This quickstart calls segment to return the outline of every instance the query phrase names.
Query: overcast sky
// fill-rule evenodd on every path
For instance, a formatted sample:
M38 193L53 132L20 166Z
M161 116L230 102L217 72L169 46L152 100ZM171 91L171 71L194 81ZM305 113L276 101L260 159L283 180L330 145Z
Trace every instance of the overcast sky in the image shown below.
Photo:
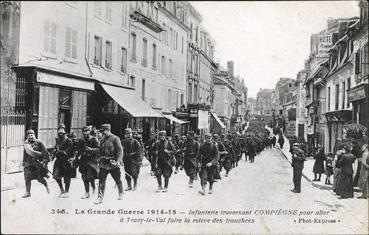
M210 2L200 1L191 3L199 11L203 18L203 24L215 40L215 57L226 68L226 61L231 60L235 61L235 73L243 77L249 90L248 97L255 97L260 88L274 88L280 77L296 78L297 72L304 68L304 62L309 54L310 35L326 28L328 17L338 18L359 16L358 1L332 1L314 2L308 1L294 2Z

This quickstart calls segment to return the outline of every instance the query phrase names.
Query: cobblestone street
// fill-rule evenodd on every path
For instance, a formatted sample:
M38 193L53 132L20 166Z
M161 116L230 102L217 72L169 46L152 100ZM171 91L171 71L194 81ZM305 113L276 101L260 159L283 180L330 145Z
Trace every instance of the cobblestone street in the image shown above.
M58 191L57 185L50 179L51 192L48 196L43 187L33 181L32 198L22 199L23 188L2 192L2 221L3 233L15 233L26 230L30 233L128 233L133 230L137 233L180 233L184 231L188 233L293 233L293 231L304 231L304 233L318 233L323 230L327 233L334 233L351 234L366 233L368 225L368 214L358 208L367 208L367 201L355 198L343 200L338 199L331 191L319 189L303 178L301 195L289 192L292 187L292 170L288 162L277 149L267 149L257 156L254 164L245 161L244 157L239 163L239 167L233 169L228 177L224 177L225 172L220 173L223 179L214 184L214 191L212 195L201 196L198 192L200 186L197 180L194 188L190 189L187 185L187 178L183 171L172 175L168 193L155 193L156 181L149 173L149 165L145 162L142 170L138 190L134 192L125 192L123 201L117 201L117 191L111 178L108 178L106 194L103 204L96 206L93 202L96 197L85 200L79 199L83 192L83 185L80 178L74 179L71 185L70 198L62 199L57 197ZM190 215L190 211L218 211L218 215ZM116 214L86 216L90 213L108 209ZM266 215L267 210L280 210L280 215ZM226 214L230 211L244 211L247 215ZM284 215L286 210L297 210L297 215ZM142 211L143 215L127 214L131 211ZM22 218L18 218L20 210L24 210ZM81 220L86 220L86 226L81 226ZM184 223L185 218L190 219L190 223ZM214 218L223 219L215 223ZM326 215L318 215L314 213L326 213ZM167 214L162 214L162 209ZM223 209L223 215L219 215Z

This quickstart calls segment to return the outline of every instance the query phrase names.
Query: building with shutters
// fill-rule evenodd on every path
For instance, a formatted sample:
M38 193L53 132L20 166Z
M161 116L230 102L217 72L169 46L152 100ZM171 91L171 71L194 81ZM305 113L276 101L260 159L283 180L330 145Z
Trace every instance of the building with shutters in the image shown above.
M338 22L339 28L337 35L338 40L333 45L329 52L329 58L328 62L329 66L329 71L325 78L326 108L324 113L326 120L325 132L324 133L326 137L324 146L325 152L335 152L339 146L346 137L344 131L344 125L350 122L352 115L352 106L348 99L348 91L352 86L353 80L351 78L353 66L350 60L353 50L353 41L348 32L348 28L358 23L358 18L350 18L352 19L341 20Z
M60 123L65 123L68 132L74 132L80 136L82 127L86 125L87 111L87 97L94 89L94 81L91 76L91 72L86 61L86 45L85 41L86 33L86 4L81 2L21 2L20 28L19 63L14 69L17 75L17 79L26 81L25 93L26 121L26 129L33 128L39 138L49 148L55 146L56 129Z
M359 1L360 15L360 20L355 26L350 28L350 35L352 36L353 48L352 54L350 58L354 67L351 74L352 82L352 86L348 92L348 101L352 103L353 114L352 117L352 123L358 125L362 125L364 132L368 136L369 120L369 62L368 55L369 51L368 44L368 1Z
M186 6L186 13L188 17L187 25L189 28L188 36L187 65L187 110L189 113L190 129L198 133L202 130L205 132L209 131L210 110L212 107L214 96L213 77L216 69L216 65L213 60L214 56L215 43L211 36L202 25L202 17L189 2ZM206 125L199 126L199 119L198 115L199 111L209 117ZM205 123L206 119L202 122Z

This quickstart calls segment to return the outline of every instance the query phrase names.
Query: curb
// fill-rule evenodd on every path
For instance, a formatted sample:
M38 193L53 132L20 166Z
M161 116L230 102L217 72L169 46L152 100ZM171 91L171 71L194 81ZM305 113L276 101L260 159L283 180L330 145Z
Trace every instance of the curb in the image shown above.
M319 187L321 185L316 184L310 179L308 179L310 178L306 176L305 173L302 172L303 177L315 187ZM287 156L285 154L280 148L275 148L277 149L281 152L284 158L291 164L293 163L287 158Z

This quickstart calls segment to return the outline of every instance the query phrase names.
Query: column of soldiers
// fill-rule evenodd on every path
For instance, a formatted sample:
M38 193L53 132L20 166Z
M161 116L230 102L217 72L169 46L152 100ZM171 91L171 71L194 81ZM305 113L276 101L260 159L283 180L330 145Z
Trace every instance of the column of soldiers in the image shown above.
M123 199L123 184L120 176L124 174L127 184L126 191L137 190L138 180L144 156L150 163L151 173L156 179L158 186L156 192L168 192L169 182L174 169L175 175L183 168L189 180L188 185L192 189L195 180L199 177L201 187L200 194L205 195L206 186L209 182L209 194L212 194L214 182L221 179L220 172L225 169L225 177L229 176L230 171L237 166L244 153L246 161L254 162L254 158L265 148L270 146L268 135L259 128L249 128L244 135L233 133L218 135L206 134L204 142L200 144L199 137L193 132L188 132L186 136L175 135L173 139L167 136L165 131L153 133L145 145L140 135L128 128L124 130L124 135L122 139L112 133L110 124L103 124L99 131L90 127L81 128L83 136L79 141L74 133L67 135L65 125L60 125L57 130L58 134L55 147L51 150L51 157L42 142L36 139L34 130L27 131L27 139L25 143L24 170L26 189L25 197L30 197L31 181L36 179L46 187L48 194L49 190L45 177L51 173L59 186L60 192L59 197L67 199L71 183L71 178L76 178L76 168L80 172L85 191L82 199L91 198L90 187L95 195L95 182L98 178L98 196L95 204L102 204L106 185L106 178L110 174L114 180L118 189L118 201ZM53 172L48 171L47 164L55 159Z

